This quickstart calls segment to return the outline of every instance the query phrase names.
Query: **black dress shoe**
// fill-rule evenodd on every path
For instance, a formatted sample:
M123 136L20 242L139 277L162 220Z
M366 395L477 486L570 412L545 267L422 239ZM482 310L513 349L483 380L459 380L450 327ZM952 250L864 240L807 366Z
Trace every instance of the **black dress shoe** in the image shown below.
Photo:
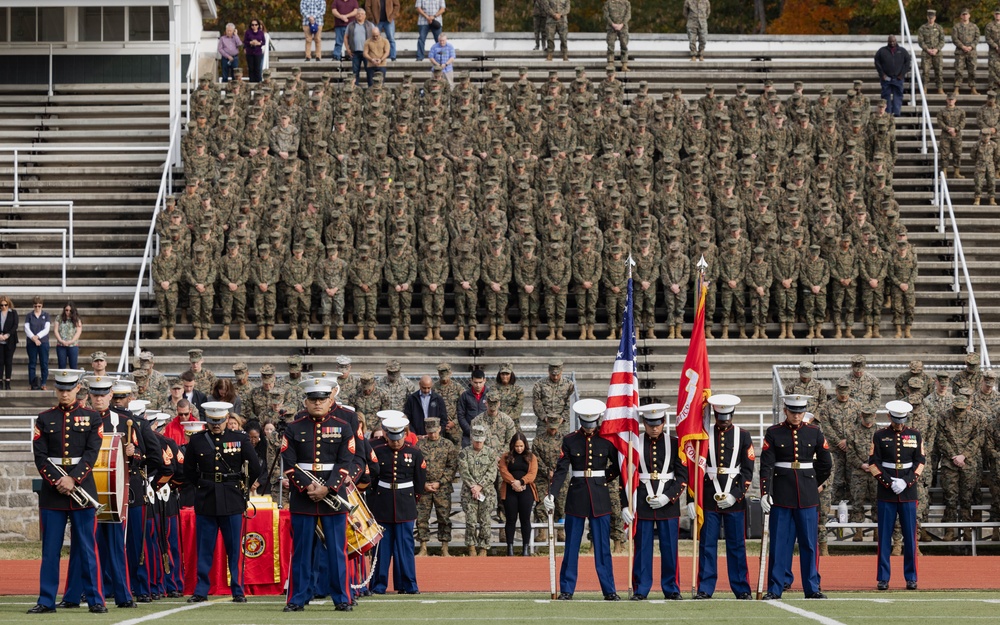
M738 600L750 600L753 598L752 597L751 593L747 592L745 593L741 593L736 596L737 601Z
M348 612L354 611L352 607L349 603L343 603L335 605L335 611Z
M40 604L36 604L36 605L27 611L27 614L39 614L56 613L56 608L44 606Z
M108 611L106 606L102 604L94 605L89 607L89 612L96 614L106 614Z
M774 594L774 593L769 592L764 595L762 599L766 601L776 600L780 600L782 598L779 596Z
M804 597L807 599L826 599L827 597L823 592L819 591L814 593L813 593Z
M162 599L162 595L158 593L152 593L150 598L154 601L158 601Z
M232 602L235 603L247 603L247 598L243 595L237 595L232 598Z
M292 603L288 603L283 609L282 612L300 612L304 610L304 607L300 605Z
M148 595L139 595L135 597L135 601L138 603L152 603L152 598Z
M646 595L638 594L633 594L629 599L632 601L641 601L646 600Z
M683 596L678 592L673 592L671 593L664 593L664 598L667 600L683 600Z
M917 581L907 581L906 584L906 589L909 590L917 590L918 586L917 585Z
M608 594L604 594L604 600L607 601L620 601L621 597L616 593L612 593Z
M183 597L183 593L176 591L170 591L166 594L167 598L179 598Z
M130 601L122 603L117 603L116 606L118 608L138 608L137 604L133 601Z
M199 603L203 602L207 600L207 596L194 595L187 599L187 603Z
M698 591L694 598L696 600L706 600L711 599L711 595L709 595L702 591Z
M563 592L562 592L558 594L557 600L564 601L572 600L573 598L573 593Z
M76 603L68 602L64 600L55 605L57 608L70 609L79 608L81 603Z
M881 581L881 580L877 582L877 590L881 591L888 590L889 585L889 581Z

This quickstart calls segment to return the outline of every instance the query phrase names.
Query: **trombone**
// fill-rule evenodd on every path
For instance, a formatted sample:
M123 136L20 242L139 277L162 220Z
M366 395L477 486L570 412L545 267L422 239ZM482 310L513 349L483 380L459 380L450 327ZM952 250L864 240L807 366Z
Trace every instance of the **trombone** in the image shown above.
M331 489L329 493L322 501L336 511L347 510L353 514L355 507L350 502L339 495ZM319 486L327 486L325 482L320 479L313 473L305 469L298 467L310 480L312 484Z
M94 507L98 513L103 512L106 506L100 503L82 487L77 487L68 494L80 507ZM60 466L54 463L50 463L64 477L68 476L67 472Z

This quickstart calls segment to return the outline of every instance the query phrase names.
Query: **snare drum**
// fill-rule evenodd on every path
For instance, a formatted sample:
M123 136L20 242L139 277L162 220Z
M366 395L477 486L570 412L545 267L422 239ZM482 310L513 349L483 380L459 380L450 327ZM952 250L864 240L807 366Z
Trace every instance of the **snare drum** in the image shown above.
M124 454L123 434L119 433L104 434L99 454L93 470L93 474L97 490L97 501L104 506L103 510L97 514L97 522L102 523L121 523L126 521L128 497L128 470Z
M383 535L383 528L375 521L374 517L366 505L360 493L352 482L348 482L345 488L347 495L347 499L351 505L351 511L348 516L348 521L346 529L346 533L349 552L364 554L371 550L381 539Z

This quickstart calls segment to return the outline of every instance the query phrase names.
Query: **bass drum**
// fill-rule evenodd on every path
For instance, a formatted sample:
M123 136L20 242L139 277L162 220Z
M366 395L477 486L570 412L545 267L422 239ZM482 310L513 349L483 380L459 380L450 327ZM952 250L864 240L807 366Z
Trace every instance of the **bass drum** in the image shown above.
M101 448L93 470L93 474L97 489L97 500L104 508L97 513L97 522L102 523L120 523L125 522L127 514L128 492L128 470L124 454L123 434L119 433L104 434Z
M383 529L376 521L353 482L348 482L345 488L347 499L351 505L351 511L348 516L346 532L349 553L364 554L371 550L381 539L383 535Z

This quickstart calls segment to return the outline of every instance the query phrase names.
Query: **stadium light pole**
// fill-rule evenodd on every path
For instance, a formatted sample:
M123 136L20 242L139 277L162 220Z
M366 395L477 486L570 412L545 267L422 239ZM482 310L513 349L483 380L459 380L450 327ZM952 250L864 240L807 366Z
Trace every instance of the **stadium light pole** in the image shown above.
M480 0L481 14L481 32L486 33L493 33L495 30L494 0Z

